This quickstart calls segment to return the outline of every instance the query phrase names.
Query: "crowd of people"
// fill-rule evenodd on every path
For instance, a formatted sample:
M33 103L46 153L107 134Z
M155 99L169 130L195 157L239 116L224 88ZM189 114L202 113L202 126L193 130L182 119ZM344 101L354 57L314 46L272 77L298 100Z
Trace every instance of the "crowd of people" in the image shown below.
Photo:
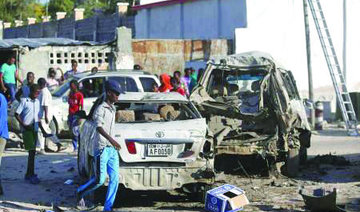
M21 80L15 62L15 56L10 56L7 61L1 66L0 73L0 153L0 163L2 153L4 149L6 142L9 138L8 123L8 116L7 111L9 107L16 99L19 103L15 111L15 117L21 128L24 147L28 152L28 159L27 170L25 176L25 180L33 184L37 184L41 181L35 173L35 162L36 148L39 148L38 154L46 154L46 151L51 151L47 146L45 142L47 138L57 145L56 153L65 149L60 142L56 134L54 127L52 108L52 98L51 91L55 89L59 86L67 79L77 73L77 62L72 60L72 69L64 73L60 69L61 76L56 79L56 71L53 67L49 69L47 79L43 78L36 79L34 72L27 72L25 80ZM78 92L78 85L76 79L71 85L71 91L69 95L69 120L71 121L74 113L82 109L83 105L83 98L82 94ZM77 145L76 137L73 140L74 151L76 151ZM0 180L0 194L4 193L3 192ZM18 89L15 82L19 82L19 87Z
M197 72L195 69L191 68L185 68L183 77L180 71L175 71L171 77L170 75L165 73L160 75L159 79L161 84L158 88L157 84L153 84L153 92L177 92L184 96L189 97L191 92L193 89L198 83L198 81L200 77L204 71L204 69L200 68Z
M35 159L37 147L39 154L45 154L48 150L45 138L49 138L57 147L56 153L65 149L60 142L53 127L52 98L51 92L74 75L79 73L77 61L73 60L71 64L72 69L64 73L61 69L49 68L47 78L37 78L33 72L27 72L25 81L20 79L15 63L15 56L10 56L7 61L1 67L0 74L0 165L6 142L9 138L8 124L7 120L8 116L7 109L16 99L19 103L15 111L15 117L21 128L24 147L28 152L28 162L25 176L25 180L32 184L37 184L41 182L35 171ZM116 151L121 148L118 143L114 140L114 130L112 129L116 111L113 104L121 93L123 93L123 89L119 83L112 80L105 81L105 90L106 98L104 102L98 106L93 115L93 120L97 123L98 143L95 145L97 153L95 159L99 167L96 169L100 172L95 174L88 183L79 187L77 191L78 195L78 200L80 203L83 197L103 184L107 173L110 177L109 190L106 196L105 206L104 210L111 210L115 197L118 186L118 173L119 159ZM189 97L192 90L197 84L199 77L202 73L203 69L196 71L192 68L185 68L183 77L180 71L175 71L172 76L165 74L160 75L160 86L154 82L153 87L153 92L177 92L184 96ZM69 84L71 89L68 98L69 111L68 109L68 125L73 134L72 142L74 151L77 151L77 115L83 111L84 97L80 90L78 80L71 80ZM95 67L91 70L91 74L96 74L99 70ZM139 65L135 65L133 70L139 70L143 69ZM3 192L0 178L0 196ZM58 71L60 72L60 76L56 76ZM19 89L16 83L19 82Z

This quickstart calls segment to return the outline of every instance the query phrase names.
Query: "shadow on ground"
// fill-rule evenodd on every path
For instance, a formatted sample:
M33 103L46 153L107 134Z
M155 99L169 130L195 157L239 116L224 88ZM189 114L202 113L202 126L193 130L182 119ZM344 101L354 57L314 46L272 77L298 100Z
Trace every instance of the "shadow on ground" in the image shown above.
M306 164L301 167L299 177L295 179L297 179L309 181L329 183L343 183L356 182L360 181L360 154L350 154L348 155L324 155L310 158Z

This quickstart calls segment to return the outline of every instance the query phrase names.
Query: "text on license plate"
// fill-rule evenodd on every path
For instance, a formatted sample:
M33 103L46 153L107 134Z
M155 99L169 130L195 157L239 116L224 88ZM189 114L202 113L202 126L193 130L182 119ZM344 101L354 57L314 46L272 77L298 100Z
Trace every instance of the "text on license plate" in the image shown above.
M147 156L159 157L163 157L170 156L172 153L172 145L170 144L147 144Z

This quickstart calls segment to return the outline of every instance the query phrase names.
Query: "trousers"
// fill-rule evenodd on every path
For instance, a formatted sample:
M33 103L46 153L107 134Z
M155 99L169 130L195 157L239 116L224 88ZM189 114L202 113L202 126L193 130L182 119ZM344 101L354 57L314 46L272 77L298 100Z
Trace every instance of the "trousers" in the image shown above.
M105 147L102 151L98 156L94 157L94 174L87 183L78 187L77 191L80 195L81 198L89 194L94 191L105 183L106 178L106 174L108 174L109 178L108 190L106 195L104 207L104 211L111 211L113 204L115 200L118 188L119 182L119 156L117 150L113 147Z

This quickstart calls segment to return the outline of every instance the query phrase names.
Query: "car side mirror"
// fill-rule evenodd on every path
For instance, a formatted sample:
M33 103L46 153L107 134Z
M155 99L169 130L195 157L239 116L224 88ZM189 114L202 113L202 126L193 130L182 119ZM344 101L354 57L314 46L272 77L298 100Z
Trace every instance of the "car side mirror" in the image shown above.
M63 102L66 103L68 102L68 96L63 96L62 99Z
M311 100L307 99L303 99L303 103L306 108L313 109L314 108L314 104Z

